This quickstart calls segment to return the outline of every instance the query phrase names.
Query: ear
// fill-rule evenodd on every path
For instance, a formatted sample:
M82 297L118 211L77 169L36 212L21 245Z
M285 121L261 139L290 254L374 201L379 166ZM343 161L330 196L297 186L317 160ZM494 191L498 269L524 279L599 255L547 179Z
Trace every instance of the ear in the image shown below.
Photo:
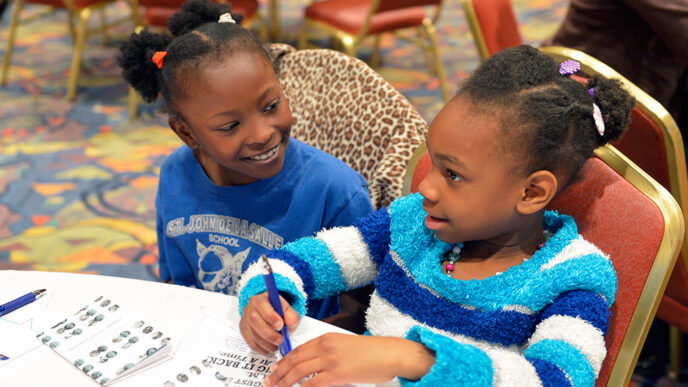
M526 183L523 189L517 205L517 211L522 214L527 215L535 213L544 209L554 197L557 191L558 183L556 176L552 172L544 170L540 170L532 173L526 180Z
M171 115L168 119L168 123L170 127L187 146L193 150L196 150L200 145L196 139L194 133L191 129L186 123L183 119L175 115Z

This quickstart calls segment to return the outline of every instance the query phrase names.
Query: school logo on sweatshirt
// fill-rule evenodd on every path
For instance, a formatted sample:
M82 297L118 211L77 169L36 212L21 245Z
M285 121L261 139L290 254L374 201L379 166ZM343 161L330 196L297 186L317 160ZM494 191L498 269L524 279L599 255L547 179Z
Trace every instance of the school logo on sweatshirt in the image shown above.
M166 235L170 238L175 238L184 234L203 233L210 233L232 237L237 237L262 246L269 250L281 248L285 240L281 236L258 224L243 219L227 216L211 214L198 214L196 215L191 215L187 223L184 222L184 217L177 218L169 221L166 226Z
M198 263L198 278L201 282L206 290L228 294L236 295L236 285L241 273L242 266L249 254L251 247L239 252L233 254L224 246L213 244L206 246L196 238L196 250L199 256Z

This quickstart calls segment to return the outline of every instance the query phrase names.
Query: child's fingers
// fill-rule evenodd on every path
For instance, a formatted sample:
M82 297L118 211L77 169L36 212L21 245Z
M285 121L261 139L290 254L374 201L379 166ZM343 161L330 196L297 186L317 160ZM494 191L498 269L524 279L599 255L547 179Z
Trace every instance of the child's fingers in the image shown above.
M281 334L273 328L276 324L266 321L265 316L257 310L248 316L248 322L251 326L251 330L257 337L274 345L279 345L282 340ZM277 316L280 321L280 325L282 325L281 318L277 315ZM273 310L272 312L276 315L277 314Z
M254 331L254 324L249 316L255 314L250 307L246 307L240 321L240 331L247 344L253 349L263 354L265 354L274 350L274 345L271 345L261 338L259 334Z
M287 301L280 297L282 304L283 311L284 315L284 321L290 331L296 328L300 320L300 316L291 306Z
M304 382L299 385L302 387L322 387L341 384L337 382L338 378L337 378L330 372L321 372L308 379Z
M257 335L252 335L252 341L253 345L247 341L252 348L263 354L267 354L276 350L278 345L275 345Z
M313 374L322 370L321 360L317 357L313 357L306 354L296 353L293 351L273 366L270 375L264 379L264 384L267 386L277 385L282 386L291 386L296 384Z
M265 323L272 327L273 331L279 330L283 327L284 323L283 319L279 315L274 309L268 298L267 293L262 293L251 298L255 298L254 306L256 306L256 310Z

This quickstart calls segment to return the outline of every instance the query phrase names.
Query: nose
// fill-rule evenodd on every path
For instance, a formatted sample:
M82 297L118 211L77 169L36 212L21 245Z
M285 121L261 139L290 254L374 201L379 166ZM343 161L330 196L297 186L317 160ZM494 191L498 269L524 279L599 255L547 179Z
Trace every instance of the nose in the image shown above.
M419 193L423 196L425 200L434 203L439 199L439 193L436 182L436 175L438 175L434 166L427 175L423 179L419 184L418 189Z
M272 138L276 134L277 130L266 120L258 119L255 124L251 126L250 131L247 138L247 144L250 146L255 146L256 148L260 148L265 146L269 144Z

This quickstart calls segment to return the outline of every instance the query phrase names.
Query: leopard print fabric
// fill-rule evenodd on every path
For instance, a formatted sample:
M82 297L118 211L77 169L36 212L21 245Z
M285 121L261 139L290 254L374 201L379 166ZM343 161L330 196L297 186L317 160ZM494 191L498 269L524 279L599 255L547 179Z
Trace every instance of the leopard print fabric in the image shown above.
M292 127L292 136L306 143L329 153L343 161L367 179L372 202L375 208L386 206L401 195L405 169L415 149L422 143L427 132L427 124L407 99L364 62L339 52L325 49L311 50L297 50L289 45L273 44L269 49L295 121Z

